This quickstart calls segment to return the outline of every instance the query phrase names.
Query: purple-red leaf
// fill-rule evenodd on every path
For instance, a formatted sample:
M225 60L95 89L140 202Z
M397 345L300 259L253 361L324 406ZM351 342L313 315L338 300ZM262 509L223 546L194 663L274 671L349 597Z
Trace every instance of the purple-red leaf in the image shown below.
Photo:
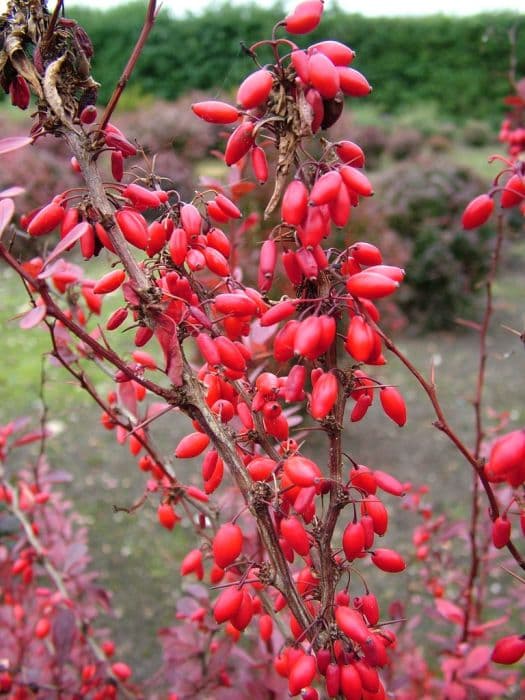
M45 267L55 260L64 252L84 235L90 229L90 224L86 222L81 222L72 228L69 232L57 245L44 261L43 267Z
M507 689L503 684L488 678L470 678L464 680L465 685L475 688L480 695L490 698L501 697L506 693Z
M131 416L136 417L137 413L137 399L135 389L133 383L130 381L126 381L117 383L117 392L119 403Z
M68 660L70 655L75 638L76 633L75 614L68 608L59 608L55 613L52 626L52 638L56 656L56 659L61 666Z
M25 193L25 188L18 186L14 186L1 191L0 192L0 198L15 197Z
M33 328L39 324L45 318L47 310L45 305L41 305L35 307L30 310L20 318L19 323L19 327L24 330L27 330Z
M436 607L440 615L441 615L446 619L455 624L460 625L463 623L464 618L464 614L463 610L453 603L445 599L441 599L437 598L435 602L436 602Z
M486 645L481 645L474 648L469 652L465 658L464 663L461 669L461 675L474 675L477 673L489 663L492 652L492 648Z
M173 321L167 317L164 317L157 322L155 329L155 334L164 354L165 360L165 371L172 384L176 387L181 386L183 382L183 360L175 325Z
M33 139L30 137L17 137L8 137L0 140L0 155L16 150L32 143Z
M1 238L6 228L10 222L14 213L15 209L14 202L10 198L0 200L0 238Z

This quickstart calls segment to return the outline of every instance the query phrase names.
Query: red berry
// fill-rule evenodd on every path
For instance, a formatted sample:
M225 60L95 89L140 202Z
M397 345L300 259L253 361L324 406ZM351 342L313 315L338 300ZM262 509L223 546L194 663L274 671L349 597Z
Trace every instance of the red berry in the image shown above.
M371 558L372 562L380 569L386 572L393 573L397 573L402 571L406 568L406 564L401 555L394 550L382 548L379 548L374 551Z
M384 411L387 416L401 427L406 423L407 415L406 405L403 397L399 391L394 387L383 387L380 391L380 400Z
M112 292L122 285L126 277L126 273L122 270L117 269L108 273L95 283L93 289L93 293L98 294L106 294Z
M231 523L225 523L218 530L213 540L213 553L216 564L223 569L235 561L241 552L243 543L243 536L242 531L238 525Z
M518 662L525 653L525 636L520 636L516 634L502 638L496 642L491 658L496 663L510 665Z
M159 504L157 511L157 517L160 524L165 528L169 530L172 530L179 519L170 503Z
M132 674L132 670L126 663L122 662L117 662L111 665L111 669L113 673L120 681L124 682L128 680Z
M253 122L242 122L234 131L229 138L226 147L224 157L226 165L231 166L238 162L241 158L247 154L254 144L254 142L252 134L254 125Z
M492 540L495 547L500 549L506 546L509 542L511 534L511 523L508 518L499 516L492 522Z
M203 101L191 105L191 108L196 115L207 122L222 124L232 123L238 120L239 114L238 110L234 107L226 103L219 101Z
M298 4L292 13L285 18L284 23L287 32L294 34L305 34L314 30L319 24L323 10L323 2L320 0L307 0Z
M470 202L465 209L462 216L462 225L464 229L468 230L476 228L484 224L491 215L494 209L494 201L488 194L481 194Z
M209 445L210 439L205 433L198 432L194 432L181 439L175 450L175 457L180 458L190 458L195 457L202 453L206 448Z
M247 110L251 109L266 101L272 88L273 82L273 74L269 71L264 69L260 69L247 77L241 84L237 93L237 103Z

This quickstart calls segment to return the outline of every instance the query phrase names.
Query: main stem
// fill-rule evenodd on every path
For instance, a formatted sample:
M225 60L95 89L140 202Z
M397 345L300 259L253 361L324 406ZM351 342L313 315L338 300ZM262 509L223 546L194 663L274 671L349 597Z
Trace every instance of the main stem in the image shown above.
M473 402L475 419L475 443L473 455L475 459L479 463L484 435L482 409L483 394L485 385L487 356L487 340L489 328L493 312L493 286L497 272L503 240L503 220L501 215L498 220L497 234L486 283L486 300L484 313L479 335L479 358L475 397ZM480 568L479 537L480 498L479 479L478 471L474 471L472 475L473 489L469 535L470 547L470 569L465 594L465 613L462 630L461 641L468 641L473 610L473 592Z

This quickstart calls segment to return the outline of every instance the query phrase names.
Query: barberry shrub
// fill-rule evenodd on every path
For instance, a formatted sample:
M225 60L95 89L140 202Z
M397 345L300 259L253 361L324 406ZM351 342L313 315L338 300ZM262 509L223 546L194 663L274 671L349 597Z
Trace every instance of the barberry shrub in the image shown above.
M327 697L347 700L498 697L517 688L518 671L493 669L518 663L525 652L525 641L516 627L491 636L508 618L483 619L486 610L475 595L488 550L504 550L520 568L525 566L514 539L524 524L522 487L525 479L525 433L518 429L499 436L483 459L482 397L486 338L492 307L490 292L480 330L481 348L476 401L476 443L468 448L449 423L438 400L434 378L426 379L381 328L380 300L396 295L405 271L389 263L376 245L361 239L339 248L332 243L333 229L347 228L353 208L374 192L365 171L366 153L350 138L331 142L329 134L349 100L364 98L372 90L365 76L353 67L354 50L330 39L301 48L293 40L318 28L323 12L322 0L303 1L274 28L273 36L246 49L255 66L231 101L203 100L191 105L196 119L222 126L228 135L221 159L232 173L227 185L208 177L190 200L167 188L154 160L109 119L156 18L156 2L150 0L143 30L113 97L101 114L95 106L98 83L90 75L91 42L81 27L40 3L11 2L2 20L3 48L0 78L14 105L24 110L36 101L31 135L0 140L0 153L25 148L51 133L67 142L79 183L20 216L20 226L32 237L59 236L47 255L19 261L3 243L0 255L24 280L31 306L19 321L25 331L39 327L49 332L53 357L92 397L102 412L101 421L129 451L147 477L144 499L156 500L158 526L173 531L183 518L195 529L195 539L181 564L181 575L196 580L178 602L178 625L161 630L166 663L153 691L132 686L131 669L125 662L83 659L80 675L60 672L64 664L61 616L67 616L72 636L76 609L59 577L50 607L30 601L39 617L22 650L55 633L46 649L49 674L29 682L19 659L5 661L2 691L14 697L115 697L224 698ZM343 448L344 431L365 430L372 404L400 429L409 418L402 391L390 383L385 365L387 352L397 356L417 380L436 412L436 424L473 469L468 573L450 578L442 555L451 536L422 501L424 490L386 471L365 466ZM389 540L389 510L398 502L423 517L414 534L415 558L422 563L422 588L431 592L437 614L450 625L440 668L423 661L417 647L397 639L407 622L400 605L381 610L382 582L406 569L403 543ZM48 551L35 541L39 523L24 513L19 499L39 501L45 480L33 486L2 484L2 499L25 527L14 548L7 546L20 600L31 599L32 560L48 561L48 574L58 569ZM150 429L165 414L187 420L187 433L173 448L173 458L162 457ZM263 220L243 213L243 198L258 182L272 185ZM515 159L501 195L502 208L522 205L523 168ZM253 283L243 268L241 240L257 228L262 236ZM483 224L493 211L484 195L468 207L462 220L466 229ZM2 231L13 229L14 192L3 192L0 209ZM182 480L174 464L194 457L200 460L199 473ZM325 458L314 460L309 448L312 430L324 434ZM90 276L90 261L102 252L108 262L104 275ZM99 393L94 377L102 370L115 384L108 394ZM127 350L115 350L118 330L129 330ZM110 293L119 305L110 313L103 308ZM490 506L489 516L480 508L481 490ZM83 623L78 643L92 638ZM489 293L495 273L495 262L488 276ZM101 176L102 166L110 168L111 180Z

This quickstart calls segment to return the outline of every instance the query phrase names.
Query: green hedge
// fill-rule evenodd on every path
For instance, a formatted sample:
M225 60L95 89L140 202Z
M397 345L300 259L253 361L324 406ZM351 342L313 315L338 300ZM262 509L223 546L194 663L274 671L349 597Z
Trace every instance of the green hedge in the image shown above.
M442 113L461 120L468 117L496 121L501 114L501 100L508 90L506 79L510 54L507 35L509 28L516 24L523 27L518 34L518 71L525 75L525 46L524 15L509 13L484 14L458 19L441 15L418 18L370 18L347 13L337 6L328 9L320 27L308 40L330 37L347 43L357 50L356 67L362 69L377 90L366 100L387 112L395 112L422 101L435 101ZM241 42L248 44L269 35L274 22L284 15L278 4L272 10L250 5L232 8L227 5L216 6L199 15L174 20L166 11L161 13L132 79L136 92L172 99L193 87L211 91L230 91L251 68L251 64L240 48ZM87 29L95 45L94 74L105 78L100 97L105 100L118 77L142 23L146 1L104 11L75 9L70 12Z

